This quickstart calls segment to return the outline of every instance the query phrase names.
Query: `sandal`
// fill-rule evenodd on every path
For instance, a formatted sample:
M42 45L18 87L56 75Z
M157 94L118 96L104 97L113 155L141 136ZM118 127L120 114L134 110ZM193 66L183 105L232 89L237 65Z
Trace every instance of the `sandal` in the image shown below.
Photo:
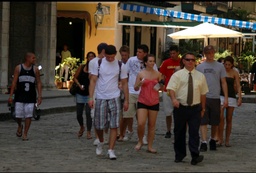
M83 135L83 134L85 130L84 128L81 128L79 132L78 133L78 137L84 136Z
M24 141L28 141L29 140L26 135L23 135L22 140Z
M87 139L92 139L92 138L91 134L87 132Z
M135 147L135 150L138 151L141 149L142 146L143 145L138 143Z
M149 153L156 154L158 152L154 149L149 150L148 148L147 152Z
M18 137L21 137L22 136L23 126L22 124L20 129L19 125L16 133L17 138Z

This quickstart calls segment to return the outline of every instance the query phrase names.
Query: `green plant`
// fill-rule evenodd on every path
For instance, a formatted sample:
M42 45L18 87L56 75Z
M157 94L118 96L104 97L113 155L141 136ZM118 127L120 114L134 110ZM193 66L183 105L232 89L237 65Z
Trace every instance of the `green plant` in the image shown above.
M223 58L225 58L227 56L231 56L232 54L232 52L228 50L223 51L225 52L219 53L221 52L216 52L214 56L215 58L213 59L217 60L222 57Z
M62 66L67 65L69 66L70 78L68 79L73 80L74 75L78 67L78 64L80 60L79 58L72 57L68 57L65 59L64 60L62 64Z

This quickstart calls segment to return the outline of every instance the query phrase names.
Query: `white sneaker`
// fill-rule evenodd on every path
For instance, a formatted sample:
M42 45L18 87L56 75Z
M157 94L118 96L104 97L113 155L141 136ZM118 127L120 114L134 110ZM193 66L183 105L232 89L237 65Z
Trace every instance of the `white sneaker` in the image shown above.
M127 131L125 137L124 136L123 141L127 141L131 140L132 137L134 133L135 132L131 131L133 132Z
M98 143L97 147L96 148L96 154L98 155L102 155L103 149L103 147L104 143L102 142L103 143Z
M114 152L114 150L109 149L108 152L108 156L110 160L116 160L116 156Z
M146 145L148 144L147 137L145 134L143 137L143 144Z
M100 142L98 138L96 138L93 143L94 146L97 146Z

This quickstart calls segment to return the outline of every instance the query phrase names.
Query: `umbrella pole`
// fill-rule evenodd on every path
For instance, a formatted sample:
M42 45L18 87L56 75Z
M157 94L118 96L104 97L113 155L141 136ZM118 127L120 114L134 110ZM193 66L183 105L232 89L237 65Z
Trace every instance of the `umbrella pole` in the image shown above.
M208 38L206 36L204 39L204 46L207 46L208 44Z

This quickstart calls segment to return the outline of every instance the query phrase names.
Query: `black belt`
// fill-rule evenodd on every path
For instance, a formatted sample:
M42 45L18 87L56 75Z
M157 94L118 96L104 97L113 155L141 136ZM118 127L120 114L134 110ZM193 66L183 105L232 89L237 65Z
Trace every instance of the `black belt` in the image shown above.
M187 106L180 104L179 107L181 108L185 108L190 109L195 108L199 106L200 106L200 104L196 104L191 106Z

